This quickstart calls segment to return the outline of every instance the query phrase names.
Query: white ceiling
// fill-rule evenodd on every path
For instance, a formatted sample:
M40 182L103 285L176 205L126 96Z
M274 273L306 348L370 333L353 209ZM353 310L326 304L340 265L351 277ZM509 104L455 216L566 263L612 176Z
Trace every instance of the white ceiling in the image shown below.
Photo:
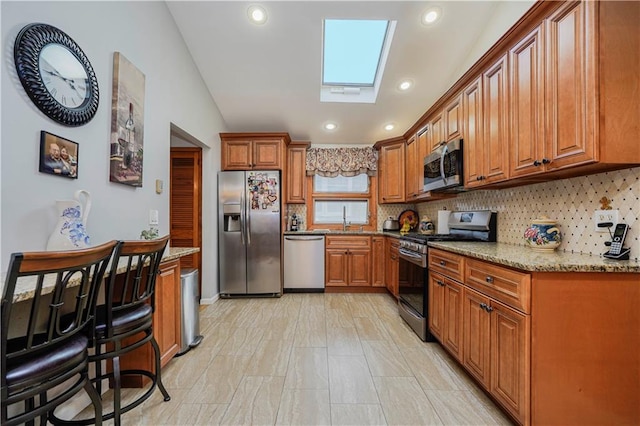
M241 1L168 1L168 6L199 70L230 131L237 132L289 132L293 140L308 140L315 145L336 144L372 144L380 140L404 134L449 87L533 4L532 0L518 1L443 1L437 2L403 1L268 1L260 3L268 12L268 22L260 26L250 23L247 18L247 7L252 3ZM325 18L387 19L397 21L397 27L376 104L348 103L320 103L320 92L322 40L322 23ZM432 27L422 26L419 15L434 4L443 10L442 18ZM411 78L415 84L409 92L400 92L396 86L405 78ZM324 131L322 125L329 120L338 124L338 129L332 132ZM382 127L390 122L396 123L396 129L389 132Z

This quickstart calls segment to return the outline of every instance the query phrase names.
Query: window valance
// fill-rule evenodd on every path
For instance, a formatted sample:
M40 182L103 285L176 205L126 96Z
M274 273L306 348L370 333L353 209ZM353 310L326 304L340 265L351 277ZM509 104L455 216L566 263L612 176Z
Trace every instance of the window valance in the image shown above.
M366 174L370 176L375 176L377 172L377 151L372 147L352 148L311 148L307 149L306 160L306 174L310 176L317 174L326 177L335 177L339 175L347 177L355 176L361 174Z

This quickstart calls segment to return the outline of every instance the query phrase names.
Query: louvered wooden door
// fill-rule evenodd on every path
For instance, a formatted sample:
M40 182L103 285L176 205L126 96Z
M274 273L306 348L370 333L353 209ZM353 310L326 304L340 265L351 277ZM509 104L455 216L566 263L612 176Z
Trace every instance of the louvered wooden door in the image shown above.
M200 148L171 148L170 199L170 224L171 234L170 247L201 247L201 177L202 173ZM181 268L196 268L201 271L201 254L199 252L181 258Z

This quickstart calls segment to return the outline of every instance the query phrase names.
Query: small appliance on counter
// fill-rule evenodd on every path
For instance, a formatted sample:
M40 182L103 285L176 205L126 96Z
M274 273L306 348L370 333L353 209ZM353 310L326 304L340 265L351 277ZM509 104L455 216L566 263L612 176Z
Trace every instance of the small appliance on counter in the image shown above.
M399 221L390 216L383 223L382 231L398 231L400 230L400 226Z

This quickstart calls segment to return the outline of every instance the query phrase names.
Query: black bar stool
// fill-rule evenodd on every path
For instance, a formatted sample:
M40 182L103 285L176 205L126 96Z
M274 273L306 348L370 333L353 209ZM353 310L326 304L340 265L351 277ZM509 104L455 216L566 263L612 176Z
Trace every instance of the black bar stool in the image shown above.
M54 409L84 388L90 397L96 414L96 424L101 424L101 399L88 378L88 349L90 340L84 331L92 327L93 315L99 288L117 242L113 241L89 249L55 252L33 252L12 254L5 283L1 305L1 368L1 425L8 426L25 423L34 424L34 420L39 417L42 425L48 421L55 422ZM18 285L34 289L33 298L14 303L14 294ZM49 400L46 392L68 381L65 385L58 388L56 395ZM14 310L18 302L20 307Z
M121 241L113 256L113 260L105 290L105 304L97 306L93 334L95 353L88 358L96 367L96 377L91 379L100 394L103 380L110 379L113 387L114 411L102 415L102 420L114 419L114 425L120 425L121 415L136 407L150 397L157 386L162 393L165 401L171 400L161 380L160 351L153 334L152 322L155 305L155 285L161 259L169 239L168 235L155 240ZM155 372L134 369L120 370L120 356L142 346L149 341L154 350ZM151 379L151 388L132 402L121 408L121 399L122 375L144 375ZM92 418L72 421L64 424L92 424L96 420ZM103 373L102 360L111 360L112 371Z

